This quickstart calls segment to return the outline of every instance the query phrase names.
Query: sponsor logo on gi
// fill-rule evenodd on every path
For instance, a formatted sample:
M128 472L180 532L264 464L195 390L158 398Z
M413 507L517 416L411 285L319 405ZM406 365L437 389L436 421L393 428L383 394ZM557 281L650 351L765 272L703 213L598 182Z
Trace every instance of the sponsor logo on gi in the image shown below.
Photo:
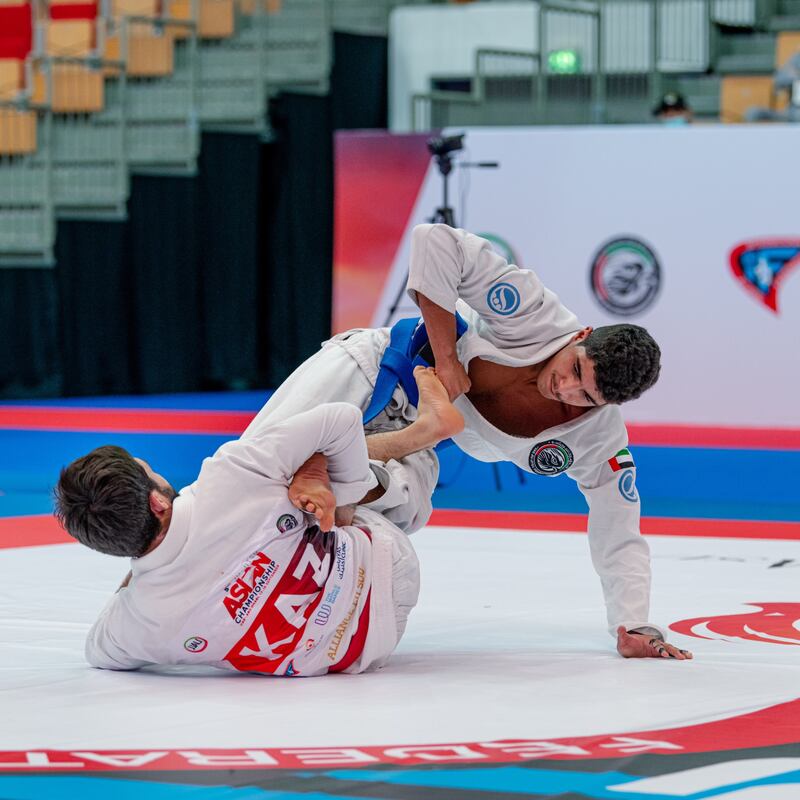
M746 640L772 644L793 645L800 645L800 603L783 602L779 603L749 602L745 604L759 610L740 614L717 616L707 616L679 621L670 625L671 629L679 633L699 638L729 641L734 640Z
M285 514L278 518L276 525L279 531L283 533L298 527L298 521L292 514Z
M598 303L610 313L621 316L631 316L643 312L654 302L661 286L661 271L659 263L652 249L640 240L632 237L622 237L606 242L597 252L592 261L590 271L590 288Z
M623 498L630 502L635 502L638 500L638 496L635 484L635 475L633 469L627 469L619 476L618 485L619 491Z
M504 282L500 282L491 287L487 295L487 303L490 309L499 315L504 316L513 314L518 308L521 300L519 291L511 284Z
M204 651L208 645L208 640L198 636L194 636L187 639L184 643L184 649L191 653L199 653Z
M343 579L345 570L347 554L347 541L342 541L337 547L335 551L335 558L336 572L339 579Z
M529 464L532 471L537 474L547 476L554 476L563 472L571 466L574 460L573 453L567 445L559 440L548 440L534 445L529 455Z
M285 676L295 676L301 673L295 669L293 659L288 665L285 672Z
M226 594L223 600L223 604L235 623L239 625L243 624L255 606L258 599L270 582L280 565L262 552L258 551L249 557L248 561L243 568L234 579L223 588Z
M329 622L332 611L332 607L341 591L341 587L336 586L328 592L323 601L318 608L314 620L315 625L324 626Z
M366 577L366 573L364 567L358 567L355 591L351 605L346 616L337 627L332 637L327 654L328 659L332 662L335 662L339 650L346 631L356 612L365 585Z
M750 295L777 314L777 297L779 285L800 262L800 239L766 239L749 241L738 245L730 252L729 263L734 275Z

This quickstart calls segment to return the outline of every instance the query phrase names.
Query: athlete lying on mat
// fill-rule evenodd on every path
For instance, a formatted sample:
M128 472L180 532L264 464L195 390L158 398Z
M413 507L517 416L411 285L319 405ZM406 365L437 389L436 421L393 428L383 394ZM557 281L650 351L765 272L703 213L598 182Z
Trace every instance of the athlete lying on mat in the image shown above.
M656 382L660 369L660 349L644 328L632 325L585 328L533 272L507 263L485 239L444 225L421 225L413 230L408 286L409 295L419 306L427 329L403 320L391 329L353 330L336 336L283 383L248 428L249 432L325 401L348 401L362 408L368 434L396 429L416 418L416 394L411 372L412 364L431 363L465 421L465 429L453 439L460 448L481 461L510 461L526 471L550 477L565 471L578 485L589 505L588 536L593 564L601 579L610 630L623 657L692 657L664 641L664 632L649 620L650 578L649 548L639 532L640 503L635 483L636 471L619 405L638 396ZM431 514L430 498L438 473L438 461L430 450L394 461L376 443L371 448L373 467L386 493L371 505L409 533L423 526Z
M113 446L100 447L63 469L56 491L56 514L67 531L84 544L103 553L133 557L131 571L87 636L86 657L93 666L110 669L133 669L152 664L207 664L222 668L289 676L362 671L383 665L400 639L419 592L418 561L407 536L380 513L354 505L368 494L382 494L370 465L361 412L351 404L332 402L263 427L229 443L203 462L198 480L178 493L146 463ZM402 430L377 437L382 454L399 458L430 447L460 431L464 423L432 369L415 370L420 399L417 421Z

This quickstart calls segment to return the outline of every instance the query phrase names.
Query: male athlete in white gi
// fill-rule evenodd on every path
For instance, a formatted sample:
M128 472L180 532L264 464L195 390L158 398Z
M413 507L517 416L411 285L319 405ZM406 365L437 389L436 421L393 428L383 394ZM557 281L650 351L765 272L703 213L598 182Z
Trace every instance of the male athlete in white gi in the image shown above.
M666 643L663 630L649 620L650 576L649 548L639 532L640 503L635 484L635 468L619 403L637 396L658 379L660 351L648 333L637 326L581 327L576 317L543 285L535 273L507 263L485 239L445 225L420 225L413 230L407 291L420 308L428 336L411 344L393 329L356 329L333 337L283 383L254 420L250 429L332 400L347 400L363 409L371 444L370 455L384 494L369 504L410 534L424 525L431 513L430 498L438 476L438 460L430 449L399 460L391 450L380 450L381 431L393 431L415 419L414 388L407 379L388 381L389 391L375 401L389 377L420 361L419 344L429 343L437 374L465 420L465 430L452 438L461 449L481 461L509 461L529 472L549 476L565 472L577 482L589 505L588 537L593 564L601 579L610 631L622 656L691 658L691 654ZM456 310L469 325L457 341Z
M100 447L63 469L56 491L56 513L67 531L86 545L106 554L132 556L132 570L90 631L86 645L86 659L95 667L123 670L156 664L204 664L226 669L289 676L316 676L331 672L358 672L382 666L399 641L419 591L418 561L407 536L378 512L353 506L377 483L370 466L361 413L353 404L332 403L250 429L241 439L227 443L203 463L198 479L179 494L147 464L114 446ZM381 445L402 458L420 448L427 448L461 430L464 423L432 369L414 371L420 393L419 417L410 427L381 437Z

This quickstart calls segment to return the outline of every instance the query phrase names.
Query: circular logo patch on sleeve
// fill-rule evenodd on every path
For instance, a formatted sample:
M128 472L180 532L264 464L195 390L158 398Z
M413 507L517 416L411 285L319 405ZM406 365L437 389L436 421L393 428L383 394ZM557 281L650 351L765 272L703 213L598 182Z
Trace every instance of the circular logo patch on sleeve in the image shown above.
M297 519L293 515L287 514L283 514L277 521L276 525L279 531L282 533L295 528L298 524Z
M499 315L506 316L513 314L519 307L521 300L520 294L517 288L510 283L500 282L491 287L487 295L487 303L490 309Z
M623 498L628 501L633 503L638 501L638 495L635 484L635 475L633 469L626 469L620 476L618 482L619 491Z
M562 473L572 465L574 460L573 454L569 447L561 441L553 439L538 443L533 447L529 455L529 464L532 471L538 475L552 476Z
M192 653L199 653L204 651L208 647L208 642L204 637L194 636L187 639L184 643L184 649Z

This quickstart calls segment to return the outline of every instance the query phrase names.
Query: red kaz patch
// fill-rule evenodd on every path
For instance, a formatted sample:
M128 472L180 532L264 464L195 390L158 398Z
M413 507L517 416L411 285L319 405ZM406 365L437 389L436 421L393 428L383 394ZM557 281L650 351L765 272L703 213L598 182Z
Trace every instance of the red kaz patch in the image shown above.
M760 611L733 615L706 617L685 620L671 624L670 628L679 633L705 639L742 639L777 644L800 645L800 603L747 603Z

